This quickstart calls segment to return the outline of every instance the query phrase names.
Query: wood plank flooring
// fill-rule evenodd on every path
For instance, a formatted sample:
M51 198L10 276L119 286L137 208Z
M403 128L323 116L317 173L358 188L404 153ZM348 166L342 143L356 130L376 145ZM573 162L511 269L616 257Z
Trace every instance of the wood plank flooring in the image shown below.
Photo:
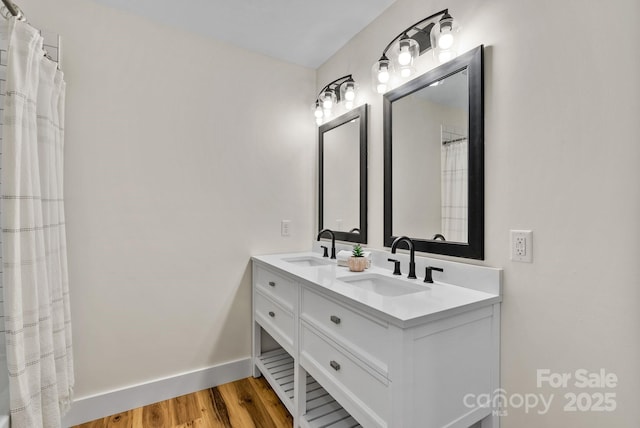
M294 420L263 377L256 379L250 377L241 380L128 411L79 425L73 428L291 428Z

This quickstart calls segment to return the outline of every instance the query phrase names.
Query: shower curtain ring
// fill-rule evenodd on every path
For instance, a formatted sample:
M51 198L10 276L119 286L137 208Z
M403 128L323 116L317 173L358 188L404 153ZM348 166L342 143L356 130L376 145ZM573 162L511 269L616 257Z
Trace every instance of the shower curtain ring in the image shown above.
M0 8L0 13L5 19L9 19L13 16L11 12L7 7L7 6L3 4ZM26 21L25 15L22 11L19 6L14 3L13 6L16 9L17 13L16 18L21 21Z

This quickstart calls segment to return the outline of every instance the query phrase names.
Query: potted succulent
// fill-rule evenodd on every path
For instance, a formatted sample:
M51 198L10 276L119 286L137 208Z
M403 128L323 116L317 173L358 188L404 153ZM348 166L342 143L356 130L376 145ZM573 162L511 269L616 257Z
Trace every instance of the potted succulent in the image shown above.
M350 271L361 272L365 270L367 264L367 260L364 256L364 251L360 244L356 244L353 248L352 255L349 260L349 267Z

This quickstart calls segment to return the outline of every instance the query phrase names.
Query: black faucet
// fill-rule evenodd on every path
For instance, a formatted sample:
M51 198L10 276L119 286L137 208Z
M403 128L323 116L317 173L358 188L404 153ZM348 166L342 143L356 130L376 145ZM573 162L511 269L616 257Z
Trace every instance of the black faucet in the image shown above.
M398 244L402 242L407 242L409 248L410 254L409 270L408 279L416 279L415 266L415 251L413 242L410 237L404 236L400 236L394 240L391 246L391 253L395 255Z
M328 254L328 249L327 247L322 245L321 247L323 250L323 257L329 257Z
M394 263L394 270L393 275L401 275L400 266L400 261L395 259L389 258L388 257L388 261Z
M433 283L432 272L433 271L443 272L443 269L437 267L427 266L425 270L425 277L424 282L427 283Z
M336 259L335 237L335 235L333 231L329 229L323 229L318 233L317 237L317 241L320 241L321 236L325 233L329 233L331 237L332 243L331 251L331 255L330 259ZM326 256L326 251L324 256L325 258Z

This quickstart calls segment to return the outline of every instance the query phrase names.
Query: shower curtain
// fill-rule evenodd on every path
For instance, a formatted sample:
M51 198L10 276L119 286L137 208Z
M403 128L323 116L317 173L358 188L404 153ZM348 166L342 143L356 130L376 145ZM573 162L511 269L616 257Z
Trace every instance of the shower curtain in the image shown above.
M1 175L3 280L7 361L10 383L10 407L12 428L61 427L61 415L69 408L74 382L67 266L65 222L63 200L63 155L65 83L56 63L44 57L41 37L38 31L26 23L12 18L8 24L9 40L2 148Z
M468 144L466 138L458 138L442 145L441 154L442 176L441 181L442 231L447 241L458 242L468 242Z

